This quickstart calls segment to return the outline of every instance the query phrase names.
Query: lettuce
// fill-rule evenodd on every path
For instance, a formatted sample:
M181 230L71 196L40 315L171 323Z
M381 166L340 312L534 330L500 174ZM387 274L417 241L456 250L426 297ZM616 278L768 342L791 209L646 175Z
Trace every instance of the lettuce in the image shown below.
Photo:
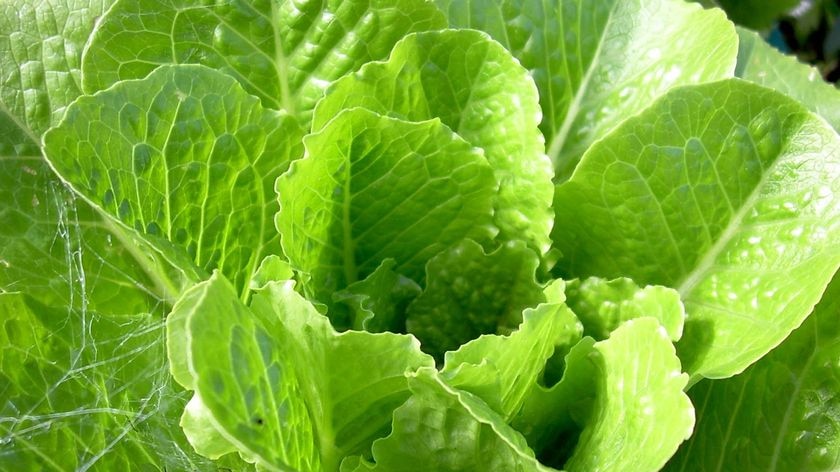
M748 30L733 27L722 11L676 0L522 0L136 1L9 0L0 13L0 470L268 470L277 471L454 470L833 470L840 467L840 353L837 349L840 251L840 92Z

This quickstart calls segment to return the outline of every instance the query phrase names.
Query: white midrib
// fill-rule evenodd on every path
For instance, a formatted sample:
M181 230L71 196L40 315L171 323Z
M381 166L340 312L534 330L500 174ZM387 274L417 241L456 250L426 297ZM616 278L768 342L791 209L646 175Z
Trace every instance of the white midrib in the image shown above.
M748 197L741 205L726 227L709 250L703 256L692 271L677 285L677 289L682 299L687 300L691 292L713 265L737 232L741 229L744 217L756 206L769 177L783 158L779 157L767 168L763 170L761 178ZM780 152L780 156L784 155L786 150L784 149ZM755 157L760 160L760 155Z
M557 159L564 145L573 124L580 110L590 82L599 64L605 39L609 30L614 17L614 13L618 2L616 2L611 9L604 27L599 38L597 47L591 63L568 109L564 120L559 129L552 138L548 148L548 155L557 168Z
M278 2L271 1L271 22L274 39L275 58L274 65L275 70L279 84L281 97L280 96L281 108L286 110L289 114L294 115L296 112L289 84L288 71L288 61L282 50L281 35L279 29L281 22L278 7Z

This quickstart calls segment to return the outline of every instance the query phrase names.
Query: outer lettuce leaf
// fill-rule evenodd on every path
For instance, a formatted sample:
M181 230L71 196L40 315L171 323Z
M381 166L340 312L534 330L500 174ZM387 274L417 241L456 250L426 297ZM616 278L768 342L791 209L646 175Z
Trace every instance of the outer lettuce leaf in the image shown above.
M184 248L196 266L208 271L218 267L229 276L243 297L247 296L251 279L257 266L266 254L279 251L279 238L270 224L277 207L272 195L274 181L302 151L300 145L302 134L294 120L284 113L263 109L256 98L250 96L230 77L201 66L166 66L158 69L145 79L121 82L109 90L79 99L70 107L64 120L44 136L46 155L58 174L89 202L136 231L153 244L160 246L163 240Z
M29 0L8 0L0 5L0 90L0 141L18 144L28 140L34 145L40 143L40 136L63 116L66 107L80 94L80 82L81 52L94 26L95 21L112 2L107 0L49 0L37 2ZM22 139L8 139L16 136Z
M605 339L624 321L645 316L656 318L668 333L672 341L677 341L681 338L685 319L685 311L677 291L663 286L648 286L641 288L628 278L608 280L592 277L582 281L576 280L568 282L566 292L568 299L567 303L583 324L585 334L599 340Z
M266 107L285 110L307 122L315 104L332 81L370 61L384 58L396 42L407 33L443 27L445 21L432 4L422 0L305 0L301 1L279 0L201 2L196 0L153 0L141 2L127 0L117 2L103 19L86 51L83 66L84 89L89 93L104 89L121 80L142 78L161 64L202 64L235 77L248 93L258 96Z
M98 1L8 1L0 7L0 149L0 345L0 469L22 471L59 470L210 470L210 463L189 450L176 418L185 401L166 375L160 319L167 294L178 290L185 275L167 267L162 255L104 217L64 187L43 160L39 147L42 132L61 118L67 105L79 95L80 54L96 20L110 2ZM242 465L223 461L211 468ZM172 291L163 286L171 281Z
M559 222L552 237L566 257L558 265L563 273L574 276L631 277L640 283L660 284L678 288L688 313L685 334L678 347L685 367L693 376L726 377L738 373L782 341L811 311L840 262L840 139L827 124L790 99L756 85L736 79L672 91L642 114L630 119L590 149L570 181L557 187L555 208Z
M768 44L756 33L740 27L737 30L740 41L736 71L736 76L776 90L796 99L810 110L824 117L836 130L840 130L840 92L833 86L825 82L817 69L797 61L794 57L784 55Z
M735 65L737 50L737 38L731 25L720 10L704 10L698 5L675 0L556 0L546 1L524 0L437 0L438 5L447 13L451 27L464 27L484 30L501 43L530 71L539 89L543 116L541 128L547 141L548 154L554 163L557 181L565 181L570 176L581 156L592 143L628 117L646 108L652 101L674 86L700 83L730 77Z
M690 395L697 406L698 425L694 437L685 444L671 461L667 470L798 471L832 471L840 469L840 277L836 276L812 315L777 348L737 377L720 381L704 381L692 388Z
M387 433L392 411L409 397L405 372L433 364L432 359L420 352L418 342L410 336L388 333L376 334L361 332L336 333L327 319L295 291L291 282L272 282L254 296L250 309L241 303L231 284L217 273L207 281L188 291L167 320L170 357L174 379L195 393L183 420L190 440L198 450L212 457L237 449L243 458L269 470L297 470L306 471L337 470L342 457L368 451L373 440ZM193 427L211 425L215 432Z
M294 163L289 171L277 180L276 189L282 206L276 220L284 252L305 282L303 288L307 295L323 303L329 303L334 292L368 276L388 257L396 261L395 271L418 282L422 281L425 261L466 237L488 242L496 234L492 222L492 203L498 187L487 161L479 152L436 120L414 123L381 116L361 108L343 112L319 132L305 138L306 157Z
M440 359L446 351L454 350L463 344L483 334L496 333L506 334L515 329L522 321L522 310L545 301L542 287L536 280L536 272L540 262L538 256L522 242L510 242L491 253L486 253L478 243L467 239L456 246L433 257L426 266L426 285L423 293L408 306L406 326L408 330L419 338L425 351Z
M566 352L581 339L582 326L573 313L561 301L541 304L535 308L526 309L522 315L523 320L519 328L508 336L484 335L462 346L456 351L446 353L446 360L440 375L453 387L473 393L482 399L508 423L522 407L526 396L541 378L546 363L557 351Z
M553 470L539 464L522 436L507 425L501 417L478 398L469 393L454 389L441 380L434 369L420 369L411 379L410 386L412 394L408 401L395 410L393 429L390 435L374 442L372 450L375 463L352 458L342 465L341 472L380 471L403 471L432 470L442 472L476 472L492 470L519 471L546 471Z
M395 116L410 121L421 121L437 118L469 143L482 149L500 185L494 206L496 225L500 228L499 240L524 240L541 254L550 248L549 232L554 218L550 208L553 194L551 164L544 152L544 140L538 128L540 113L537 90L527 71L500 45L481 32L468 30L446 30L412 34L397 43L387 61L366 64L357 73L346 76L331 86L316 108L313 120L313 129L320 129L343 109L362 107L383 115Z

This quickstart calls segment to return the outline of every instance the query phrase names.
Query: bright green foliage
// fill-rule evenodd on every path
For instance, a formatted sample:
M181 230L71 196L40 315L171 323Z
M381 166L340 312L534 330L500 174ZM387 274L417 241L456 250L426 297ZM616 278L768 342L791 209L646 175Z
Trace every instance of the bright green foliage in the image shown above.
M477 472L491 470L505 470L522 472L552 470L539 464L522 436L505 424L502 418L478 398L469 393L454 389L443 382L433 369L420 369L411 379L410 386L412 394L408 401L395 411L393 432L386 437L375 442L372 449L375 465L362 461L355 464L349 460L347 465L342 467L341 472L433 470L443 472Z
M281 210L276 219L277 228L282 235L283 250L293 266L307 278L304 290L318 301L329 303L333 292L368 276L388 257L396 261L395 270L416 281L421 281L426 260L466 237L487 241L495 234L492 224L492 198L498 187L487 161L481 154L436 120L415 123L382 116L362 109L344 111L320 131L305 138L306 157L294 163L290 171L276 181Z
M628 117L646 108L651 101L672 87L721 79L732 75L737 53L737 38L731 25L721 11L705 11L697 5L670 0L553 0L540 2L521 0L436 0L447 14L451 27L474 28L485 31L507 48L530 71L539 89L543 116L541 127L547 143L548 154L554 163L557 181L564 181L570 176L584 151L597 139Z
M412 121L420 121L436 118L472 145L483 149L500 185L494 208L495 222L500 229L499 239L503 241L521 239L541 253L548 250L552 215L550 209L553 192L551 182L553 174L550 162L544 153L544 139L539 131L540 113L537 90L528 74L502 46L480 32L467 30L447 30L409 35L397 44L386 62L369 63L359 71L336 82L318 104L314 114L313 129L318 130L343 109L362 107L378 113Z
M324 1L260 0L255 2L228 0L210 3L192 0L118 1L104 18L92 38L84 59L84 90L89 93L104 89L121 80L142 78L160 64L201 64L221 71L237 79L248 92L260 97L264 106L284 110L306 121L316 103L329 83L369 61L384 58L399 39L409 32L440 28L444 22L441 14L429 3L422 0L334 0Z
M556 226L552 237L567 258L560 262L562 273L575 276L631 277L639 282L661 284L679 289L689 318L679 352L687 371L695 376L724 377L740 372L780 342L808 315L840 263L837 233L840 228L840 141L832 129L787 97L745 82L731 80L672 91L642 114L628 120L589 150L570 181L558 186L554 204L558 220L570 223Z
M550 388L535 385L520 414L512 424L524 432L536 451L574 449L565 466L569 470L658 470L691 432L694 422L694 411L688 398L682 391L689 377L681 373L680 364L667 334L655 319L646 317L627 321L615 330L607 340L594 343L588 337L576 345L566 357L566 370L560 382ZM562 444L573 439L575 430L582 430L576 444Z
M340 335L333 330L328 320L294 290L291 282L272 282L254 296L250 308L242 304L232 286L218 274L186 292L168 318L169 352L174 379L195 393L183 421L187 424L210 424L220 433L209 435L201 429L188 428L187 434L197 449L213 457L237 449L244 459L268 470L336 470L342 456L363 453L373 440L388 430L392 411L409 397L408 384L403 372L432 364L432 359L421 353L417 341L408 336L351 332Z
M840 130L840 91L822 80L820 73L816 68L800 63L793 57L784 55L768 44L757 33L738 27L737 31L740 39L737 65L735 73L736 76L779 91L797 100L809 109L825 118L836 130Z
M145 79L123 82L95 96L83 97L70 107L64 121L45 136L44 141L48 160L59 175L73 184L73 188L92 204L157 244L162 239L184 248L196 265L208 271L217 268L228 275L245 297L253 273L264 256L279 249L279 239L270 222L277 208L272 191L274 181L300 153L301 132L294 120L282 113L263 109L255 98L246 95L237 82L227 76L201 66L160 67ZM208 126L207 117L215 117L219 125Z
M535 309L526 309L522 315L523 321L516 331L507 336L485 335L463 345L456 351L446 353L446 361L441 373L450 385L477 395L508 421L521 409L526 395L539 380L548 359L558 350L566 351L581 339L581 326L574 314L560 301L541 304Z
M680 364L667 334L654 318L641 318L626 322L611 334L610 338L593 345L595 355L588 356L587 361L594 362L597 373L597 391L588 422L581 435L574 453L566 464L567 470L658 470L676 450L678 445L690 436L694 425L694 410L687 396L682 393L689 376L681 373Z
M840 361L840 277L835 277L813 314L782 344L739 376L721 381L703 381L689 392L697 408L697 430L694 437L684 445L669 464L667 471L717 470L724 471L760 470L765 471L834 471L840 467Z
M678 341L682 335L683 326L685 321L685 313L678 291L662 286L648 286L641 288L630 279L620 278L608 281L594 276L581 281L575 280L568 282L566 293L569 305L582 322L585 334L600 340L604 339L624 321L645 316L656 318L668 333L671 341Z
M442 359L444 352L451 350L482 334L497 333L505 334L517 327L522 320L522 309L545 301L542 289L534 277L539 263L536 254L521 243L509 243L488 254L476 242L467 240L447 251L442 252L430 260L426 267L426 287L422 294L408 306L406 328L421 340L424 350Z
M745 30L736 31L721 12L678 0L303 0L139 1L9 0L0 7L0 470L199 470L351 471L392 470L654 471L664 466L693 428L696 401L697 433L667 467L682 470L832 470L839 467L838 284L825 289L840 264L840 147L837 91Z

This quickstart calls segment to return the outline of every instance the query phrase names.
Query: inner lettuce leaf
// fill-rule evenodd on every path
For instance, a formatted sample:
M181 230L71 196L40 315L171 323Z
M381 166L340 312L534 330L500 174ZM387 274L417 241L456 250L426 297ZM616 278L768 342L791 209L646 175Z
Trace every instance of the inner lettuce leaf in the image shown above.
M686 369L694 377L727 377L740 372L779 343L810 314L840 263L840 140L830 125L780 93L737 79L674 89L644 112L626 121L589 150L569 181L556 187L555 210L559 222L551 236L564 257L556 267L565 277L629 277L642 284L658 284L678 289L687 312L686 331L677 348Z
M582 326L572 311L559 298L525 310L522 314L522 322L514 332L506 336L484 335L465 344L455 351L447 352L441 374L452 387L473 393L481 398L508 423L520 411L527 395L541 379L546 362L554 355L566 352L581 339ZM562 292L562 281L557 281L545 290Z
M268 470L291 470L308 471L337 470L343 457L368 452L372 441L388 433L392 412L411 395L404 372L433 364L433 360L419 350L419 344L414 337L390 333L336 332L325 317L295 291L293 282L270 282L253 296L250 307L241 303L233 286L217 271L211 278L186 292L167 319L168 352L174 379L195 394L181 422L195 448L215 458L236 449L244 459Z
M541 255L550 248L549 234L553 219L551 209L553 171L544 149L544 139L538 128L541 114L537 90L528 72L499 44L483 33L471 30L445 30L410 34L397 43L386 61L368 63L356 73L347 75L328 88L325 97L317 103L313 119L313 130L319 130L343 109L361 107L381 114L415 122L436 118L470 144L482 149L499 183L499 188L494 204L494 221L499 229L498 241L523 240Z
M539 455L552 465L557 462L569 471L604 470L659 470L677 449L680 444L691 435L695 419L693 406L684 392L689 376L681 371L680 361L666 331L655 318L643 317L624 322L605 340L597 342L587 337L573 347L566 357L566 369L560 382L550 388L535 383L519 414L511 421L516 429L523 432Z
M375 441L372 448L373 462L357 457L350 457L342 463L341 472L430 470L445 472L504 470L527 472L544 472L555 470L544 466L537 461L522 435L507 425L499 415L475 395L450 387L433 368L423 368L410 376L411 397L394 411L394 422L392 432L386 437Z
M218 268L231 279L242 297L246 297L253 274L262 258L279 249L279 238L271 223L278 206L272 192L274 181L302 151L302 133L295 120L285 113L264 109L256 98L248 95L232 77L202 66L162 66L143 79L120 82L112 88L94 95L81 97L69 107L64 120L45 135L44 146L47 158L54 169L84 199L157 246L178 246L171 253L189 262L174 264L180 267L190 267L190 262L207 272Z
M543 115L540 127L547 143L548 154L554 164L556 181L561 182L569 178L587 148L627 118L647 108L652 101L674 87L718 80L732 76L736 61L738 42L733 26L720 10L704 10L699 5L677 0L435 0L447 16L450 27L479 29L488 33L510 51L531 74L538 87Z
M484 155L436 120L410 122L384 116L356 107L340 113L321 130L305 138L306 155L277 180L276 188L281 208L276 217L276 226L282 237L282 247L293 268L301 273L304 293L322 303L330 303L333 293L373 273L384 259L395 260L395 271L417 282L423 281L425 262L441 251L466 238L487 242L498 232L493 224L493 199L499 186Z
M445 352L457 349L463 344L483 334L509 334L522 322L522 310L546 301L542 286L535 279L540 261L535 252L528 248L522 241L510 242L488 253L475 241L465 240L430 259L426 265L426 282L423 292L407 306L405 324L408 331L418 337L425 351L442 360Z
M568 282L566 286L567 303L579 318L584 328L584 334L599 340L605 339L624 321L645 316L657 318L673 342L677 342L681 337L686 315L679 293L673 289L661 286L650 286L640 287L629 278L621 278L610 280L594 277L581 280L576 279Z
M194 0L151 0L142 2L118 0L101 21L87 47L82 66L84 91L90 93L107 88L121 80L143 78L161 64L201 64L234 77L249 94L258 96L265 107L284 110L308 126L312 108L332 81L370 61L384 58L398 40L409 32L442 28L446 21L432 3L422 0L260 0L256 1L228 0L209 2Z

